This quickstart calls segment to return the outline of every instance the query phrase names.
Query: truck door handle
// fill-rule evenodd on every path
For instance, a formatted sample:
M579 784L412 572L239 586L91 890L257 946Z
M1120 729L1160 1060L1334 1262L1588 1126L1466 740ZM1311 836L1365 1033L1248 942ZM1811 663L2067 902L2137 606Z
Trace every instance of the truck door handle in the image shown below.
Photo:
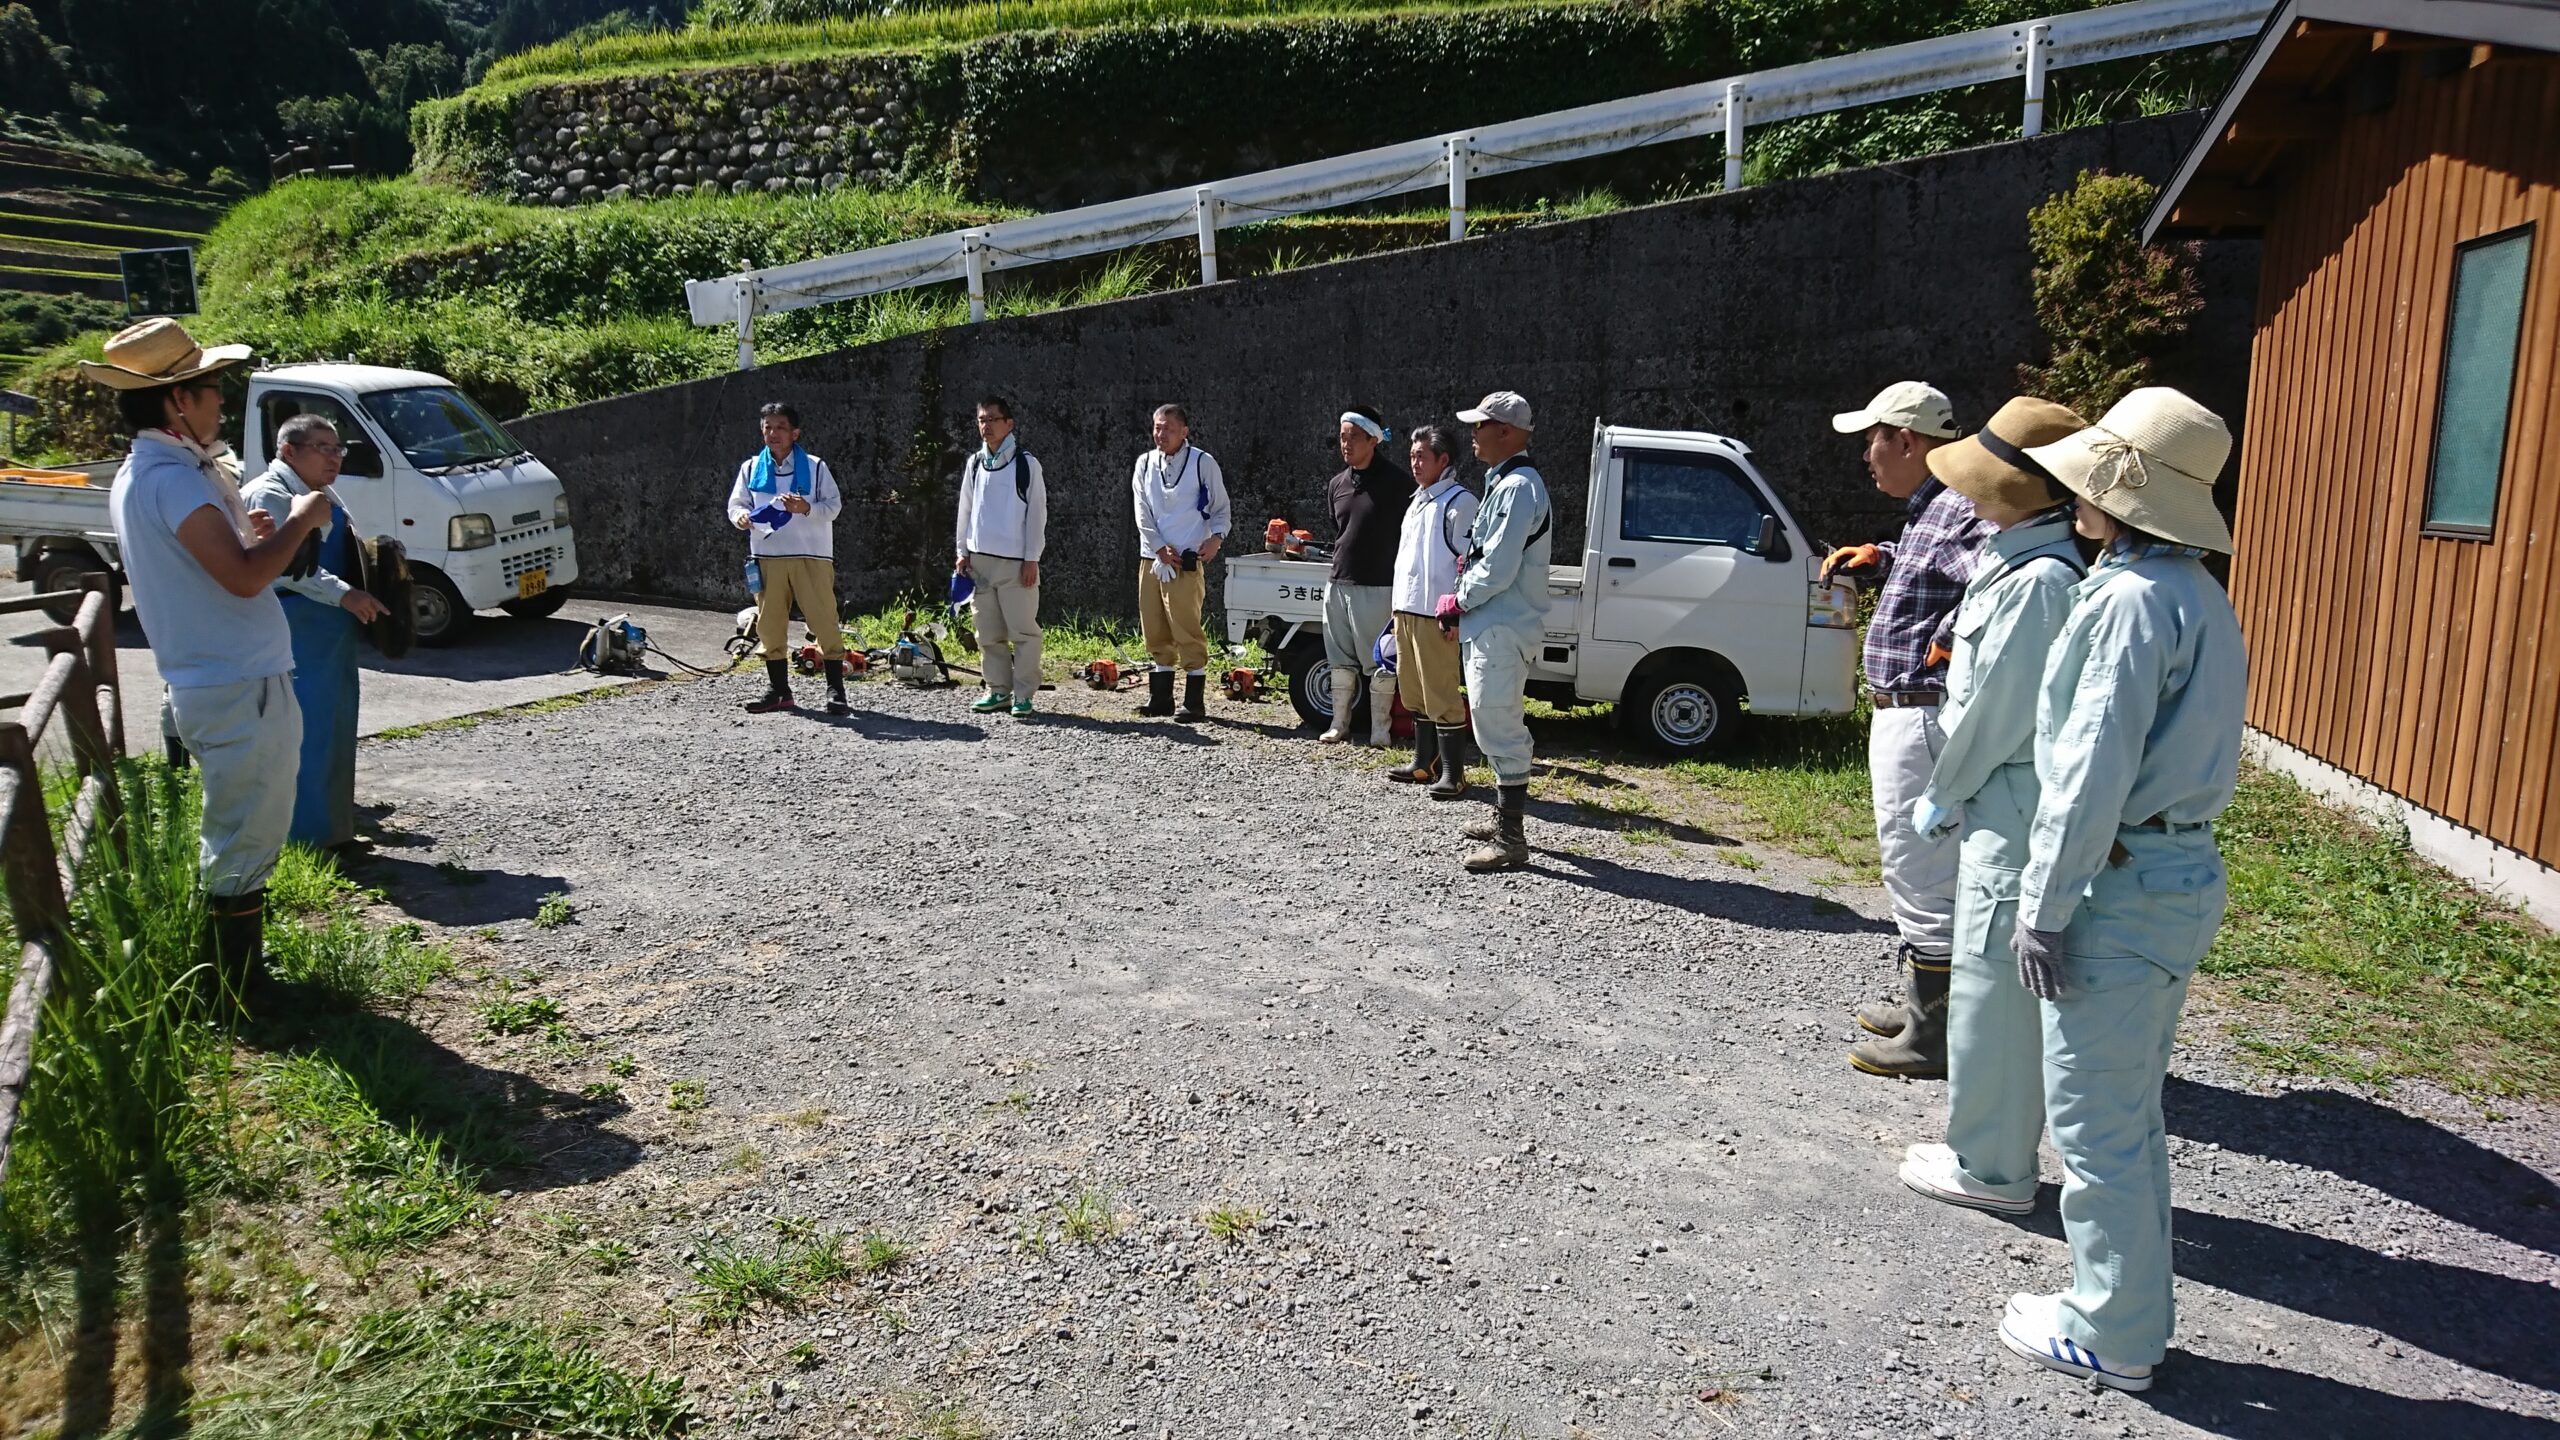
M1609 568L1635 568L1637 561L1631 557L1610 557L1606 563Z

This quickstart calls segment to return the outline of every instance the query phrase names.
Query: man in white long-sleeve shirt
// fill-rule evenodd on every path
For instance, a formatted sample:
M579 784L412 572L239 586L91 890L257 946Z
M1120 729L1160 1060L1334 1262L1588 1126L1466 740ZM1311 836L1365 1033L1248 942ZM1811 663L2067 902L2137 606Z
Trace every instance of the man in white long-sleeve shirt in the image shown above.
M752 714L795 709L789 678L789 620L795 604L817 638L829 690L828 715L850 714L844 688L844 646L834 590L833 523L842 506L841 494L825 462L799 448L801 429L794 408L776 401L763 406L759 417L764 446L739 467L726 508L733 525L750 533L749 576L756 578L759 652L768 673L768 693L744 707Z
M1134 509L1142 556L1138 579L1140 624L1153 662L1149 700L1137 713L1193 721L1205 718L1205 681L1208 651L1203 621L1206 564L1214 558L1231 526L1230 501L1217 460L1190 443L1187 415L1180 405L1165 404L1153 413L1153 447L1139 458L1133 472ZM1177 665L1185 675L1184 701L1179 711L1173 705L1173 681Z
M1041 632L1038 621L1039 562L1045 547L1047 508L1044 473L1038 459L1019 447L1008 400L992 394L978 400L975 417L983 449L965 461L959 488L955 572L970 578L975 598L986 694L970 707L981 714L1008 709L1014 717L1031 717L1041 682Z

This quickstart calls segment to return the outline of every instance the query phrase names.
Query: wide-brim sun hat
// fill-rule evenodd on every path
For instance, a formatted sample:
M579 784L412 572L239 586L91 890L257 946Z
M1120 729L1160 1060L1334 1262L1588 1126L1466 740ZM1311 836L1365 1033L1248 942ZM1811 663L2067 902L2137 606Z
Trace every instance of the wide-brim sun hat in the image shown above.
M202 347L177 320L160 317L143 320L116 333L104 345L104 363L81 361L80 370L85 379L115 390L138 390L177 384L250 361L253 348L243 343Z
M2055 443L2086 427L2088 421L2064 405L2031 397L2015 397L2003 405L1977 434L1929 450L1925 460L1931 474L1970 500L2013 510L2040 511L2054 503L2045 468L2024 452L2029 448Z
M2213 502L2213 483L2229 459L2233 441L2225 421L2184 393L2167 387L2146 387L2127 394L2095 424L2051 444L2028 448L2025 453L2050 471L2061 484L2115 519L2169 542L2228 554L2234 549L2230 529Z

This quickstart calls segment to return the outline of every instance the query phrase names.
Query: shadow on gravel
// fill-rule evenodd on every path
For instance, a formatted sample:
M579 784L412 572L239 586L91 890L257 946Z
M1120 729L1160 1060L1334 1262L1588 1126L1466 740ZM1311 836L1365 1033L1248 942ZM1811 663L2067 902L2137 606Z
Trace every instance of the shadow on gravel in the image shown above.
M595 623L561 617L532 620L483 615L471 620L469 643L442 648L417 648L399 660L387 660L368 647L361 651L361 667L368 672L429 676L471 681L514 679L559 673L574 668L579 644Z
M2410 1398L2288 1370L2173 1352L2154 1389L2134 1398L2165 1416L2228 1440L2420 1440L2426 1437L2462 1437L2466 1440L2552 1440L2560 1435L2560 1424L2460 1401Z
M1197 725L1133 716L1126 719L1112 719L1061 711L1042 712L1035 723L1058 728L1122 735L1156 738L1194 746L1215 746L1218 742L1214 737L1201 733Z
M1274 739L1309 739L1317 732L1296 719L1293 710L1287 722L1271 722L1244 720L1212 713L1201 723L1219 728L1245 731Z
M2538 1282L2424 1259L2394 1258L2364 1247L2254 1221L2179 1208L2173 1214L2175 1272L2185 1282L2207 1285L2331 1322L2377 1331L2474 1369L2546 1391L2560 1391L2560 1356L2549 1339L2560 1332L2560 1289ZM2064 1238L2055 1206L2042 1206L2020 1225L2057 1240ZM2465 1430L2420 1429L2400 1432L2403 1436L2473 1434ZM2326 1436L2335 1432L2316 1426L2289 1434ZM2560 1426L2539 1432L2560 1437Z
M1711 847L1733 847L1742 844L1739 840L1686 822L1667 820L1657 816L1622 815L1563 802L1532 801L1528 813L1531 819L1606 832L1653 831L1680 842Z
M2228 1150L2310 1166L2371 1187L2457 1223L2548 1254L2560 1254L2560 1184L2525 1165L2447 1129L2361 1097L2332 1090L2299 1090L2264 1096L2202 1084L2172 1076L2163 1097L2170 1131L2192 1141L2214 1143Z
M544 896L572 888L564 877L493 870L450 869L401 856L375 853L349 865L353 878L380 887L396 907L415 919L446 927L468 928L534 917Z
M1550 863L1538 867L1568 882L1587 885L1610 894L1662 904L1692 913L1738 920L1768 929L1849 934L1886 934L1892 930L1890 923L1865 917L1834 902L1750 883L1688 877L1637 869L1590 856L1566 854L1538 848L1532 830L1533 852Z
M981 742L986 738L984 729L976 725L904 717L864 709L857 703L852 714L841 717L828 716L815 706L804 706L800 713L816 723L829 728L850 730L865 739L884 742L937 741Z

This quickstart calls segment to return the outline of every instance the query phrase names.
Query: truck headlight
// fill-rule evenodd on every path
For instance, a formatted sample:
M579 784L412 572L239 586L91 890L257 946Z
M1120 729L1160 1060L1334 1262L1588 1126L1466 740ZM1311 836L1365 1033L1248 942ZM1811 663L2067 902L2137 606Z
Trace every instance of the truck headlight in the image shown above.
M458 515L451 518L448 525L448 549L452 551L464 551L488 547L496 543L496 533L491 517L485 514L472 513Z
M557 528L565 529L571 527L571 514L565 491L555 497L553 509L553 525Z

